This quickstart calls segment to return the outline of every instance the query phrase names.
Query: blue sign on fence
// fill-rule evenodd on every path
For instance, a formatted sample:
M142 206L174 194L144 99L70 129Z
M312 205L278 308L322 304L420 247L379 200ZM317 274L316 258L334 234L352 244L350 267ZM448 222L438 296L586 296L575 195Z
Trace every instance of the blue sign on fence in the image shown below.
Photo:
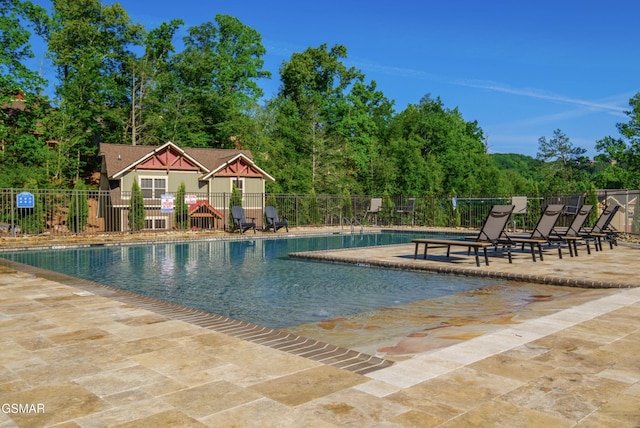
M35 200L34 195L28 192L22 192L17 195L17 208L34 208L35 202Z

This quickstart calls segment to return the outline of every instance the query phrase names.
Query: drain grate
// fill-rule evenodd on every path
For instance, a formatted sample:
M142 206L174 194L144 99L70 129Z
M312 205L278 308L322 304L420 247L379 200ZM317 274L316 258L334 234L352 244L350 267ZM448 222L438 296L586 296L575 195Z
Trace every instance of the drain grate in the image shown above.
M109 286L85 280L59 273L7 260L0 260L0 265L6 265L22 272L28 273L80 289L127 304L133 305L173 319L179 320L244 340L286 352L359 374L367 374L391 366L394 362L345 348L318 341L313 339L218 315L126 291Z

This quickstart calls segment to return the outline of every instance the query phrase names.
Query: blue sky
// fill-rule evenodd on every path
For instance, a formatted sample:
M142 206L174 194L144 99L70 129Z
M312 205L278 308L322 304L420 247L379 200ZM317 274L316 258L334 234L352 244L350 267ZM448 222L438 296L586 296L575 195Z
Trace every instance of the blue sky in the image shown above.
M555 129L561 129L574 145L587 149L590 156L596 155L595 141L608 135L618 137L616 123L628 122L629 99L640 90L640 56L638 50L640 39L636 27L640 4L635 0L534 1L422 0L370 1L230 0L121 0L121 4L132 19L150 29L174 18L182 18L186 24L181 35L186 34L186 28L213 20L216 14L230 14L260 32L266 51L264 68L272 72L272 80L260 82L267 98L274 96L280 84L278 69L292 54L323 43L344 45L349 52L344 64L361 69L368 81L375 80L380 90L395 103L396 112L402 111L408 104L417 104L423 96L440 97L447 109L457 107L466 121L476 120L487 135L490 153L518 153L535 156L540 136L550 139ZM44 67L45 77L52 79L53 71ZM49 7L49 0L35 0L39 4Z

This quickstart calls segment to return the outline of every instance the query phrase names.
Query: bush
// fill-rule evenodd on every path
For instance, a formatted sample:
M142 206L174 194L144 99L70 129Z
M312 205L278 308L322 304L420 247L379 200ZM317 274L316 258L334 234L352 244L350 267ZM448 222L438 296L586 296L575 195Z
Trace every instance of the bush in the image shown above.
M142 192L136 180L132 186L128 217L128 222L130 230L134 232L143 230L145 225L145 215L144 200Z
M186 187L183 181L178 188L176 196L175 207L175 212L174 210L176 228L182 230L187 229L190 223L189 221L188 206L185 202L186 191Z

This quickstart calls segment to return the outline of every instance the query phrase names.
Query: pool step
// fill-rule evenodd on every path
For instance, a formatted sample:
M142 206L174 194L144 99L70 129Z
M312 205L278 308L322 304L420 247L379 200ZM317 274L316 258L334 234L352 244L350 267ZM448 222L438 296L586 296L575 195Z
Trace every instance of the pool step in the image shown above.
M170 318L185 321L218 332L293 354L339 368L360 374L365 374L393 365L392 361L362 353L282 331L197 310L128 292L123 292L109 297L121 302L135 305Z

